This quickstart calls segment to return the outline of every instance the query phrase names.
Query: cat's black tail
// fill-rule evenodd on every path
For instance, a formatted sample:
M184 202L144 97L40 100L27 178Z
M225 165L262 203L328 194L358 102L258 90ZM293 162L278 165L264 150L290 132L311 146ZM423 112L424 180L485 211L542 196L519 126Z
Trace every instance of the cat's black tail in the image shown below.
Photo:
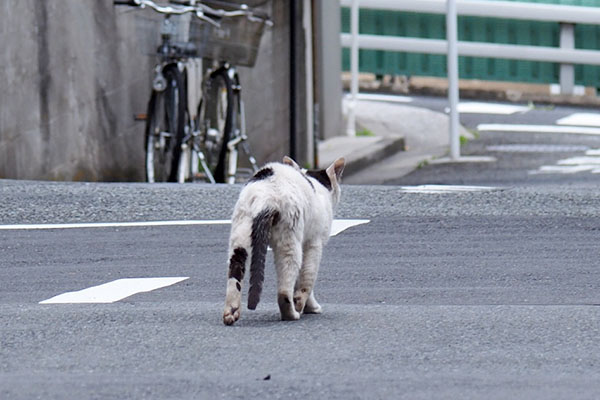
M270 237L271 227L276 223L279 218L279 213L271 209L266 209L261 212L253 219L252 226L251 239L252 253L250 269L250 283L248 295L248 309L254 310L259 302L264 279L264 272L266 255Z

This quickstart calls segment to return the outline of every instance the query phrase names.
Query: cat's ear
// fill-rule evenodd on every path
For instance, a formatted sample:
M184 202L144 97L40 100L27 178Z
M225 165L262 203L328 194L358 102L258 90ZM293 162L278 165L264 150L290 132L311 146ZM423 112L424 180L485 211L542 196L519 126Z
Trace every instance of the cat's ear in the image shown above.
M338 182L341 178L345 165L345 160L343 157L339 157L341 158L336 159L326 170L327 175L331 177L335 177Z
M298 170L301 170L300 166L292 159L290 157L286 156L284 156L283 161L283 163L293 167Z

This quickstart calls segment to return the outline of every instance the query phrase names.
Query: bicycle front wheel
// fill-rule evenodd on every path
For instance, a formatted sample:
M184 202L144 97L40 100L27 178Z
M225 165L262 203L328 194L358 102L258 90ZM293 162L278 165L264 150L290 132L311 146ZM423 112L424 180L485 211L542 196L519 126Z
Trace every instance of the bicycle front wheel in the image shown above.
M148 182L176 182L181 150L181 144L184 133L185 123L185 94L181 80L181 75L175 66L167 66L163 72L168 85L164 91L153 91L148 108L145 145L146 153L146 177Z
M227 162L227 145L230 139L234 123L235 104L233 86L225 68L221 68L211 73L205 84L203 94L203 98L199 104L198 117L198 125L203 131L201 148L206 158L207 164L216 182L224 183L226 178Z

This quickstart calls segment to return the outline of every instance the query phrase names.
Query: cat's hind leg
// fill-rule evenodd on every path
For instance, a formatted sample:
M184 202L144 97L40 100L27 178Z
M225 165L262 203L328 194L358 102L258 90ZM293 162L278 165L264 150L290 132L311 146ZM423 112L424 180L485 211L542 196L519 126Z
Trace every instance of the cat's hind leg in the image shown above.
M297 279L301 264L302 252L299 242L290 237L290 240L283 240L274 247L274 256L277 275L278 295L278 303L282 320L298 320L301 314L295 310L293 302L294 286Z
M241 284L243 281L248 253L243 247L238 247L233 250L230 259L226 293L225 306L223 316L223 322L227 325L231 325L239 319L241 308Z
M317 276L322 252L322 247L321 242L315 241L307 243L303 246L303 261L299 276L295 286L294 301L296 311L302 313L321 313L321 306L315 301L313 290Z

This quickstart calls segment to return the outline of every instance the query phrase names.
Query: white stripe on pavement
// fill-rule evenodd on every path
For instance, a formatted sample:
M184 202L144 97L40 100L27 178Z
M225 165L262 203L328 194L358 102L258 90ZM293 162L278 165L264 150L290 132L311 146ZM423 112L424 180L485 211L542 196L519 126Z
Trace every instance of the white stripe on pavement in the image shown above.
M560 119L556 121L557 124L562 125L589 126L600 127L600 114L596 113L575 113Z
M180 221L153 221L131 222L120 222L98 223L77 223L55 224L27 224L5 225L0 225L0 230L30 230L53 229L70 229L93 228L129 227L147 227L156 226L201 225L230 224L231 220L182 220Z
M554 133L571 134L594 135L600 135L600 128L590 127L568 126L544 125L511 124L481 124L477 126L477 131L502 132L531 133Z
M589 147L584 145L567 145L545 144L501 144L499 145L494 145L486 146L486 150L496 152L504 152L527 153L542 153L565 152L571 152L588 151Z
M133 295L138 293L147 292L164 287L173 285L184 280L190 279L187 277L171 277L167 278L130 278L120 279L96 286L77 291L64 293L38 303L40 304L61 304L84 303L112 303Z
M491 103L479 102L461 102L458 106L458 112L461 113L484 114L510 115L517 113L523 113L529 111L531 108L527 106L523 106L515 105Z
M536 170L532 171L529 171L529 174L572 174L589 171L591 173L595 174L600 173L600 149L590 149L586 151L584 156L573 157L559 160L556 165L542 166Z
M330 236L334 236L338 234L351 227L363 224L369 223L371 221L367 219L349 219L347 220L334 220L332 224Z
M376 101L390 102L401 103L409 103L413 101L413 98L406 96L394 95L378 94L362 93L357 94L357 100ZM351 101L351 95L347 95L346 98Z
M471 192L488 191L500 189L496 187L480 186L449 185L419 185L417 186L402 186L400 189L401 192L410 193L429 193L433 194L446 193Z
M559 165L587 165L596 166L600 167L600 157L583 156L581 157L574 157L566 159L560 160L556 163Z
M529 174L572 174L587 171L595 172L595 168L598 166L588 165L555 165L553 166L541 166L538 170L530 171L529 170Z
M190 220L186 221L160 221L138 222L122 222L100 223L80 223L58 224L29 224L7 225L0 225L0 230L35 230L58 229L98 228L134 227L169 226L202 225L221 225L230 224L231 220ZM337 219L332 222L331 236L334 236L353 226L369 223L368 219Z

